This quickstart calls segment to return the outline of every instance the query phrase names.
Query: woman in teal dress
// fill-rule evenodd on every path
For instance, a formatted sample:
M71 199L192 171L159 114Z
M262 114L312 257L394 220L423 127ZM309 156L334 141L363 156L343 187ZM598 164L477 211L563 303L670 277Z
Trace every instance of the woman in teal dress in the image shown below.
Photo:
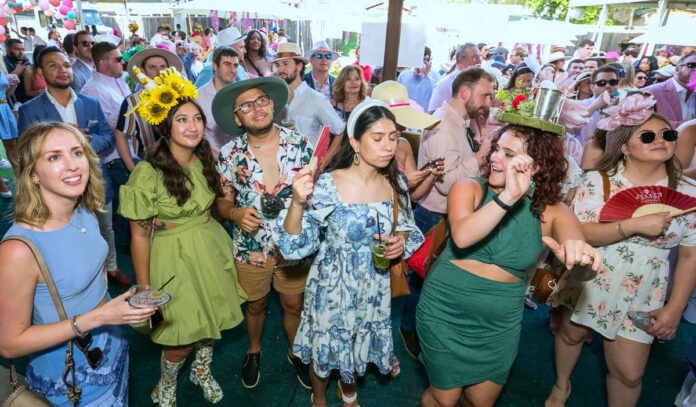
M148 284L156 288L175 276L165 289L172 297L170 302L162 306L164 323L151 333L152 341L165 346L161 358L161 379L151 394L154 402L162 406L176 406L176 377L189 353L195 346L196 356L191 368L190 380L203 388L204 396L209 402L216 403L222 399L222 390L210 373L214 340L221 338L221 331L235 327L244 319L239 305L246 300L246 295L238 284L232 251L233 244L223 227L210 216L210 208L216 197L222 194L209 143L203 139L205 117L200 107L192 99L182 99L168 113L165 120L156 127L162 137L148 154L148 160L137 164L126 185L121 187L119 213L130 220L132 233L131 252L138 284ZM154 226L154 232L150 248L150 231Z
M447 246L432 269L426 277L416 315L417 329L422 351L421 357L430 380L430 386L421 397L422 405L427 407L465 405L492 406L501 391L517 353L521 325L525 287L524 272L534 264L546 243L567 269L591 267L596 272L600 263L600 257L596 250L585 243L577 220L571 210L561 202L561 189L567 167L560 138L555 134L529 127L508 125L491 141L491 152L482 178L458 180L448 194L448 216L451 234Z
M273 238L284 258L297 259L316 254L308 276L301 321L292 350L306 364L311 363L312 406L325 406L328 378L332 370L340 370L339 384L345 406L357 406L355 387L356 375L364 376L368 362L375 364L382 374L390 373L395 362L391 323L390 271L377 269L373 263L371 241L380 235L390 245L385 252L386 259L408 257L423 243L423 236L416 226L410 208L406 180L398 172L395 156L398 139L393 115L385 103L372 99L357 105L349 119L341 150L313 186L310 170L306 166L293 179L293 197L289 210L277 219L273 231ZM394 204L398 201L397 225L392 229Z

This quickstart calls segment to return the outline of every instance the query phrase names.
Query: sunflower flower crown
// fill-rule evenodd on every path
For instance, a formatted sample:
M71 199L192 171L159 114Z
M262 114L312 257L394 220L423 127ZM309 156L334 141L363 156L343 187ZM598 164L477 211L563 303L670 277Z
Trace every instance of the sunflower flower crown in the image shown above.
M160 72L160 74L152 80L142 73L138 66L133 66L133 72L143 86L143 90L140 93L140 101L130 110L123 116L128 116L137 110L138 114L151 125L158 125L166 118L170 109L178 104L181 99L187 98L196 99L198 95L197 90L192 82L186 79L173 67L168 68Z

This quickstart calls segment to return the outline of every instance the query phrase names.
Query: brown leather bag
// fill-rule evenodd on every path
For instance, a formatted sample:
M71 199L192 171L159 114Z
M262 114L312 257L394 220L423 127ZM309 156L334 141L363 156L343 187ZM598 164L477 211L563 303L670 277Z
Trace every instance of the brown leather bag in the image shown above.
M393 261L390 267L391 293L392 298L411 294L407 278L408 268L402 256L402 258ZM393 195L393 221L391 235L394 236L398 218L399 197L395 189Z

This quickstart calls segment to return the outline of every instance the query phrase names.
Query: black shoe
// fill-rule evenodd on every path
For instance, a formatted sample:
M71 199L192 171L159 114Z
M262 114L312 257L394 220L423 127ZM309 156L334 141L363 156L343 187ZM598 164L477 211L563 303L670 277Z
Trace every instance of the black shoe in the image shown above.
M309 366L303 363L301 359L295 356L291 356L288 354L287 356L288 360L293 366L295 368L298 380L301 385L308 390L312 390L312 387L309 375Z
M247 388L254 388L258 384L260 376L259 368L261 356L261 351L254 353L247 353L245 359L244 363L242 367L242 374L241 372L243 386Z
M415 332L406 331L400 328L399 329L399 335L406 350L409 355L417 361L420 362L418 356L421 351L417 335Z

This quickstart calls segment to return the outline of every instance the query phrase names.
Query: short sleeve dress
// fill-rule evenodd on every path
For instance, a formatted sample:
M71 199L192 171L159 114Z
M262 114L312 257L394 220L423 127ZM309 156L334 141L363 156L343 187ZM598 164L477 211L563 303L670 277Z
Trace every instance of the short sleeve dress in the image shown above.
M355 374L364 375L368 363L374 363L382 374L388 374L392 368L394 356L391 322L391 296L389 271L379 272L373 266L370 244L373 234L391 232L393 220L393 201L358 204L343 203L334 183L331 173L320 175L316 183L312 198L302 220L302 232L297 235L288 234L283 227L286 211L274 221L273 238L283 256L292 259L304 258L316 252L308 277L300 326L295 337L293 352L306 364L312 362L318 377L329 377L331 370L339 369L343 383L355 382ZM403 205L399 206L396 230L408 232L404 257L408 258L423 243L424 237L415 224L409 202ZM379 227L376 221L379 213Z
M173 346L189 344L208 338L217 339L221 337L220 331L237 326L244 319L239 305L246 300L247 296L239 285L233 257L233 244L229 236L221 225L209 216L208 211L216 196L209 188L202 171L202 163L198 160L184 169L190 180L191 197L180 207L164 186L161 173L157 173L149 162L142 161L137 164L127 183L120 190L119 214L131 220L144 220L152 218L181 225L170 229L155 232L150 253L150 284L155 287L162 286L171 276L176 276L165 289L172 297L171 301L161 307L165 322L150 335L153 341L162 345Z
M637 235L597 249L603 256L602 265L595 278L584 283L571 278L569 273L565 273L559 281L557 288L547 302L552 306L562 305L573 311L571 318L573 322L589 327L612 341L617 335L641 343L652 343L654 337L635 327L626 314L630 311L653 311L664 306L669 276L669 250L677 245L696 246L696 215L692 212L674 218L663 236L652 240ZM581 223L597 223L604 203L603 182L599 172L591 171L584 174L573 203L573 209ZM633 186L623 175L623 165L619 165L615 175L610 176L610 197ZM696 197L696 186L689 180L682 178L677 187L677 191ZM666 178L656 185L667 186Z

